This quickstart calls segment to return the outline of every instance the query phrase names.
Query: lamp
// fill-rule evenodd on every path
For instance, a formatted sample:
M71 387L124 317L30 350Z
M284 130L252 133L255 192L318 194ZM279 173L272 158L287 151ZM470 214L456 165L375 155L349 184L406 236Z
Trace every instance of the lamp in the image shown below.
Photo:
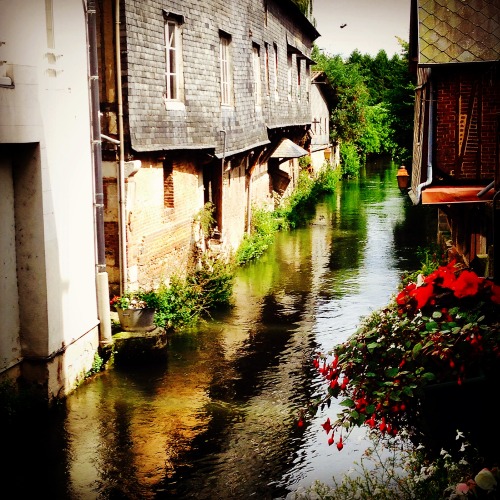
M398 186L401 191L408 189L409 181L409 176L408 172L405 167L406 166L401 166L398 170L397 174L397 178Z

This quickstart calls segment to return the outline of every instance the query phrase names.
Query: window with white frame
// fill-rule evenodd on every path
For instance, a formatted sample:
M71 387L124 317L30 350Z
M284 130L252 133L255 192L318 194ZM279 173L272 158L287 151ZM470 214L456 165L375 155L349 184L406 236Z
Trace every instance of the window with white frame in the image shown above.
M253 44L252 49L253 68L254 80L254 93L256 107L261 105L261 96L262 92L261 79L261 73L260 48L258 44Z
M166 101L179 101L183 99L182 57L181 36L181 25L183 20L182 16L170 13L165 13L165 57L166 61L165 74L166 85L165 96Z
M232 105L232 86L231 63L231 56L230 52L231 40L231 36L221 31L220 34L220 66L221 88L221 105Z

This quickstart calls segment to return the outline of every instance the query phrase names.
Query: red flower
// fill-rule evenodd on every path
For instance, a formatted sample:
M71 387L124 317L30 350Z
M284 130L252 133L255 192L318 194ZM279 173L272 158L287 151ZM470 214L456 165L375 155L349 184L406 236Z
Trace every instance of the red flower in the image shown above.
M454 295L458 298L463 298L468 296L472 296L477 294L479 289L479 285L481 282L481 278L478 277L477 274L472 271L464 270L456 280L454 285L452 289L454 290Z
M322 424L321 424L324 429L328 435L332 428L331 423L329 418L327 418L327 420Z
M332 434L328 440L328 444L331 446L334 442L334 435Z
M375 421L375 414L372 414L371 418L367 420L366 421L367 425L372 429L374 428L376 424Z
M434 287L431 283L418 287L410 294L417 299L417 308L420 309L426 305L429 300L432 296L434 291Z
M340 436L339 442L337 444L337 448L340 452L343 448L342 436Z
M500 304L500 286L495 284L489 280L485 280L485 287L490 290L491 295L490 296L491 301L496 304Z

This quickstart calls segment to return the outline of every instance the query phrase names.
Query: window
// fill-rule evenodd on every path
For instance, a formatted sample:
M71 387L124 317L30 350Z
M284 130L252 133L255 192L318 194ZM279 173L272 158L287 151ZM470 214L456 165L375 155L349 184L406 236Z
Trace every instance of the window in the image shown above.
M261 95L262 91L261 84L261 78L260 55L260 48L257 44L253 44L252 51L253 62L254 84L254 89L255 103L258 107L261 105Z
M174 193L173 170L173 165L171 161L165 160L163 163L163 173L164 195L164 208L174 208Z
M177 101L182 100L182 68L181 45L181 38L180 27L183 20L182 16L170 13L165 13L165 55L166 61L165 76L166 84L165 99L168 101Z
M287 56L288 76L288 100L291 100L292 90L292 72L293 58L292 53L288 52Z
M297 59L297 97L300 102L301 94L301 65L302 67L301 60L299 59Z
M55 49L54 27L53 8L53 0L45 0L46 27L47 48L51 49Z
M232 105L232 93L231 70L230 49L231 37L225 33L220 32L220 61L221 83L221 105Z
M278 86L278 77L279 73L278 68L279 68L278 63L278 47L276 43L273 44L274 52L274 89L275 95L277 98L279 93Z
M270 92L270 81L269 60L269 44L265 43L265 64L264 68L265 74L265 87L266 95L269 96Z

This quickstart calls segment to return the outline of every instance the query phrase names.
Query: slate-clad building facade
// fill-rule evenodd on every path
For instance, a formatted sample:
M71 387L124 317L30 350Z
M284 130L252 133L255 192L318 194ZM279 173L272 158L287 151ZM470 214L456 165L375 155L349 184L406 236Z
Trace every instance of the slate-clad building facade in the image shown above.
M100 83L105 179L107 262L112 287L148 286L185 268L195 236L193 219L207 201L213 202L222 244L228 251L236 249L247 229L253 204L272 204L275 197L283 195L283 177L289 181L287 189L291 189L298 177L298 155L307 154L304 148L292 158L273 157L276 148L285 138L307 149L311 124L310 75L312 44L319 35L314 26L291 1L256 0L230 1L122 1L98 0Z

